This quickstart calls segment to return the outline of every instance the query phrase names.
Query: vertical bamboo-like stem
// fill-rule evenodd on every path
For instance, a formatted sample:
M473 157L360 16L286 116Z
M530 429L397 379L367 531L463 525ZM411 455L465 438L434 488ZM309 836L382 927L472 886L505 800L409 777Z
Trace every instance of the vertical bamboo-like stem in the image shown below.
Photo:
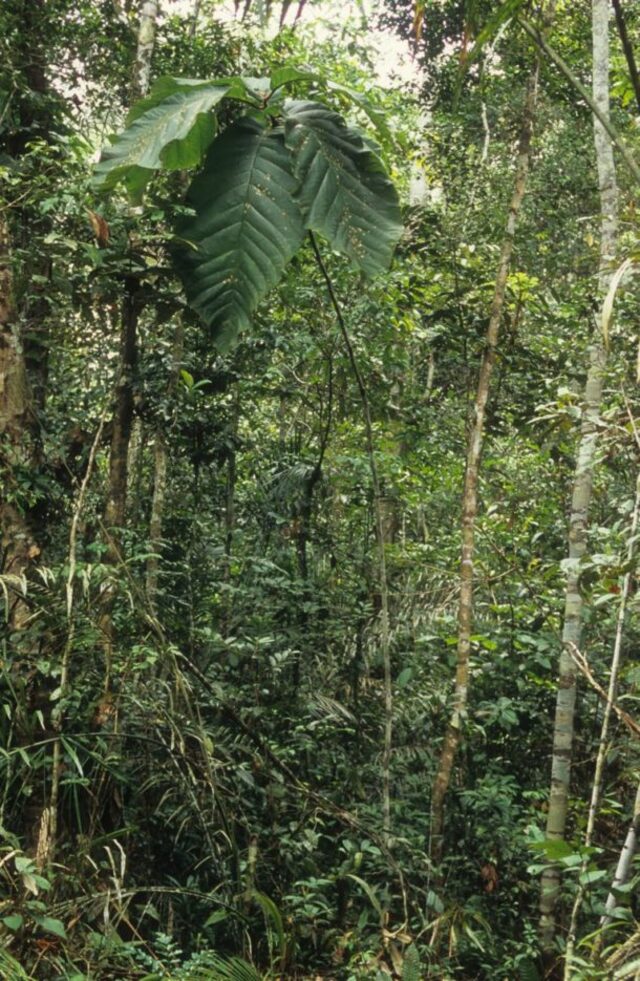
M594 772L587 824L584 836L584 848L588 849L591 845L600 801L605 762L608 749L609 729L613 705L616 699L625 622L633 578L629 570L624 577L617 618L616 631L612 655L608 688L604 710ZM570 981L577 928L578 918L586 890L586 885L581 882L578 888L572 910L565 955L565 981ZM627 553L627 564L630 566L635 554L640 510L640 474L637 475L635 501ZM590 859L584 857L581 872L585 874ZM630 833L636 825L632 822ZM623 848L623 855L627 854Z
M515 172L514 186L500 255L483 355L480 366L472 418L469 431L462 503L462 548L460 568L460 597L458 611L458 636L455 684L451 711L432 792L430 856L437 865L442 857L445 802L461 737L468 700L473 607L475 537L478 506L478 487L479 467L484 437L485 417L496 353L517 223L526 187L538 83L538 68L537 63L528 81Z
M367 390L335 291L314 236L310 231L311 243L318 265L326 284L360 396L365 427L366 450L371 478L378 559L378 586L380 597L380 647L383 661L384 683L384 725L382 767L382 785L383 838L388 847L391 834L391 763L393 728L393 695L391 671L389 593L386 560L383 496L375 455L371 410Z
M640 826L640 782L637 788L632 819L620 854L611 888L605 906L605 912L601 919L601 926L605 928L611 920L613 912L617 904L614 890L626 883L628 879L632 861L636 852L638 833ZM602 934L599 939L601 943Z
M589 355L589 366L582 407L580 438L574 478L569 526L569 557L565 595L564 618L554 725L551 785L545 837L554 840L564 840L568 803L576 694L576 669L570 652L573 646L580 648L583 611L583 598L579 586L580 560L587 550L587 531L600 419L606 352L602 335L602 313L598 317ZM600 118L609 118L609 8L607 0L593 0L593 100L600 114L594 118L594 138L600 197L601 229L598 289L601 300L607 295L617 238L617 184L612 145L606 128ZM560 868L551 864L542 874L540 902L540 933L543 950L548 954L552 953L556 928L555 913L560 883Z

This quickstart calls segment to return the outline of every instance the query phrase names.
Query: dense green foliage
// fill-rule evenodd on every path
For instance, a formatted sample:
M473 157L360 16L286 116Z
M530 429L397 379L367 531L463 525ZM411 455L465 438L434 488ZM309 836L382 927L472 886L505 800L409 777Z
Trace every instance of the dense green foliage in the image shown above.
M632 721L614 716L593 846L582 847L604 700L581 677L567 835L556 843L544 838L567 549L567 521L597 294L599 203L590 114L565 76L543 60L529 185L518 227L488 408L479 489L471 676L463 738L447 800L444 857L436 867L430 856L431 792L448 718L458 629L460 514L467 437L511 192L526 81L537 54L529 37L493 3L380 3L350 19L330 1L308 4L294 30L290 4L248 5L245 20L223 18L216 2L158 17L151 65L153 85L142 101L130 99L140 11L138 3L6 0L0 11L0 510L2 520L0 662L0 971L1 977L75 981L289 978L535 979L560 968L573 897L585 885L572 978L630 977L638 940L635 864L607 929L599 923L634 806L637 778L638 624L633 519L638 461L637 324L640 311L633 276L625 277L614 300L587 551L581 566L585 650L593 679L606 687L625 574L632 575L617 704ZM591 71L588 9L560 4L548 40L583 81ZM539 872L550 862L564 868L555 964L541 962L537 931ZM612 120L635 153L633 86L611 21ZM414 84L392 76L375 44L379 25L415 48ZM620 161L620 261L637 255L636 187ZM391 828L383 827L384 727L391 723ZM126 501L124 522L110 508L118 480ZM627 32L638 46L640 19L628 3ZM29 384L18 392L21 356Z

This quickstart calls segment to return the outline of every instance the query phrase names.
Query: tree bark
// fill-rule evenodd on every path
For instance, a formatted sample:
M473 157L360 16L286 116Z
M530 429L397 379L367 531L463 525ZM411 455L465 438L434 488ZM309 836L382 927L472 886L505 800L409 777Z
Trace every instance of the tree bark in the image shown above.
M473 609L475 537L478 506L478 486L479 468L484 436L485 417L496 353L517 223L526 187L538 82L538 68L536 64L528 83L515 170L515 180L499 262L484 349L480 367L475 400L468 438L462 506L462 548L459 578L460 590L456 675L451 713L432 790L430 855L433 862L438 865L442 859L445 800L450 783L456 756L461 741L468 700Z
M545 837L554 840L564 840L569 793L576 693L576 669L570 653L573 644L580 649L583 617L583 599L579 585L580 561L587 551L588 518L592 495L593 473L598 439L606 353L602 333L602 312L600 308L589 354L589 368L583 399L580 438L573 487L569 531L569 552L565 594L564 619L554 726L551 783ZM598 287L599 297L603 302L609 287L617 237L617 184L612 145L603 123L594 117L594 139L600 197L601 229ZM593 0L593 100L602 116L609 118L609 8L607 0ZM555 914L560 884L560 868L553 864L542 874L540 902L540 933L543 951L552 954L556 930Z
M11 247L34 235L35 216L27 209L17 211L15 241L7 220L8 208L4 205L0 213L0 484L2 491L0 498L0 575L4 576L9 595L7 614L9 630L17 631L24 627L29 614L26 598L26 574L41 550L40 527L26 494L21 494L19 477L20 471L32 473L40 464L39 428L37 420L37 407L43 404L48 349L43 322L46 308L37 300L28 313L31 338L38 338L37 343L28 337L25 330L25 308L20 299L16 300ZM51 131L53 104L49 96L43 42L46 35L47 11L43 0L5 0L7 18L16 18L20 26L11 66L20 82L17 93L19 123L6 139L8 154L19 159L34 136L47 140Z
M22 469L31 470L35 464L35 420L20 330L14 300L11 261L10 234L5 218L0 213L0 474L3 490L0 500L0 529L2 549L0 568L9 596L7 615L9 630L21 630L30 612L25 601L27 570L40 551L34 531L29 521L27 504L20 501L20 488L17 476Z
M133 82L131 89L132 101L142 97L148 92L151 74L151 65L155 43L156 28L159 11L159 0L142 0L138 29L137 50Z

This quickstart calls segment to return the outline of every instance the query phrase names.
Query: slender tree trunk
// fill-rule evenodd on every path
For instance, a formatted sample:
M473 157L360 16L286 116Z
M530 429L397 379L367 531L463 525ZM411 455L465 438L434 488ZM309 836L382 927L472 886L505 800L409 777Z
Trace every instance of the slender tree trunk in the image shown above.
M129 450L132 428L134 401L134 377L137 360L137 328L139 312L139 304L137 300L138 282L134 276L125 278L121 323L120 348L120 368L116 389L109 468L109 492L105 515L105 523L108 528L122 528L125 519L127 494ZM145 95L148 89L158 10L158 0L142 0L139 20L137 50L131 86L131 102Z
M606 354L602 336L602 317L600 311L589 355L589 367L583 400L580 438L574 479L569 527L569 557L565 595L564 619L554 726L551 784L546 829L547 839L564 840L568 803L576 694L576 668L570 654L571 645L580 648L583 613L583 599L579 586L580 560L587 550L587 530L598 436ZM617 190L615 166L611 141L599 118L594 118L594 135L601 208L601 231L598 288L600 299L604 300L609 286L617 236ZM606 120L609 115L609 8L607 0L593 0L593 100ZM543 949L548 955L552 953L556 929L555 912L560 887L560 868L551 866L542 874L540 904L540 932Z
M136 59L134 71L134 78L131 92L132 100L138 99L146 94L149 88L152 58L155 44L156 26L160 7L159 0L142 0L139 21Z
M120 367L116 390L110 456L108 501L105 513L105 523L108 528L122 528L125 519L127 494L129 446L131 437L134 402L134 377L137 360L137 329L140 307L138 295L139 287L137 278L130 276L125 279L121 324L120 347ZM137 50L131 86L131 101L135 100L145 95L148 89L159 5L158 0L142 0L139 20Z
M121 561L121 532L125 523L127 499L129 451L133 420L134 398L134 378L137 361L137 323L139 313L137 299L138 282L132 279L125 282L121 321L119 371L116 387L109 461L108 494L104 516L104 523L107 539L106 561L115 568ZM116 583L112 581L102 594L98 624L101 635L105 659L105 671L104 690L108 692L110 687L114 645L114 631L112 614L117 592Z
M156 613L159 574L160 570L160 555L162 548L162 536L169 465L166 435L159 427L155 432L154 449L154 480L149 533L149 540L151 555L147 563L146 576L146 592L151 609ZM167 388L167 398L171 399L175 393L183 356L184 340L184 327L181 321L176 328L172 350L172 360Z
M108 494L104 517L104 523L107 533L107 560L115 567L121 560L121 531L125 523L127 502L129 452L133 422L134 400L134 382L137 363L137 330L140 311L139 294L139 282L135 276L125 277L121 321L119 370L116 385L109 463ZM154 0L142 0L139 20L137 50L131 85L131 100L135 101L146 93L148 87L159 3ZM112 613L116 592L113 583L103 594L99 619L105 654L105 691L109 689L114 640Z
M484 437L485 417L501 322L517 223L525 191L529 166L533 123L537 96L538 70L537 64L528 83L516 164L514 185L498 268L484 350L481 362L468 440L462 507L462 549L460 569L460 598L458 612L458 639L455 684L451 714L432 791L430 852L433 863L439 864L442 857L445 802L462 733L467 708L473 612L475 533L478 504L478 485L479 467Z
M631 868L631 864L637 849L637 840L640 827L640 784L638 784L635 798L633 815L618 861L610 892L607 898L605 906L605 912L601 919L601 926L607 926L610 922L617 903L614 890L625 884L628 880Z

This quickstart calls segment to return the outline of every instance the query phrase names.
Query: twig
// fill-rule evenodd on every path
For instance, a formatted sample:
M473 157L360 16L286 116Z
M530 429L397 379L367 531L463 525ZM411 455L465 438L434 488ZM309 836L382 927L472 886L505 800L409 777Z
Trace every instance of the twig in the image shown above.
M623 709L618 705L617 701L612 700L604 689L595 678L586 658L579 650L573 642L568 642L567 648L571 658L576 666L606 705L610 705L611 708L620 720L629 730L634 737L640 739L640 725Z

